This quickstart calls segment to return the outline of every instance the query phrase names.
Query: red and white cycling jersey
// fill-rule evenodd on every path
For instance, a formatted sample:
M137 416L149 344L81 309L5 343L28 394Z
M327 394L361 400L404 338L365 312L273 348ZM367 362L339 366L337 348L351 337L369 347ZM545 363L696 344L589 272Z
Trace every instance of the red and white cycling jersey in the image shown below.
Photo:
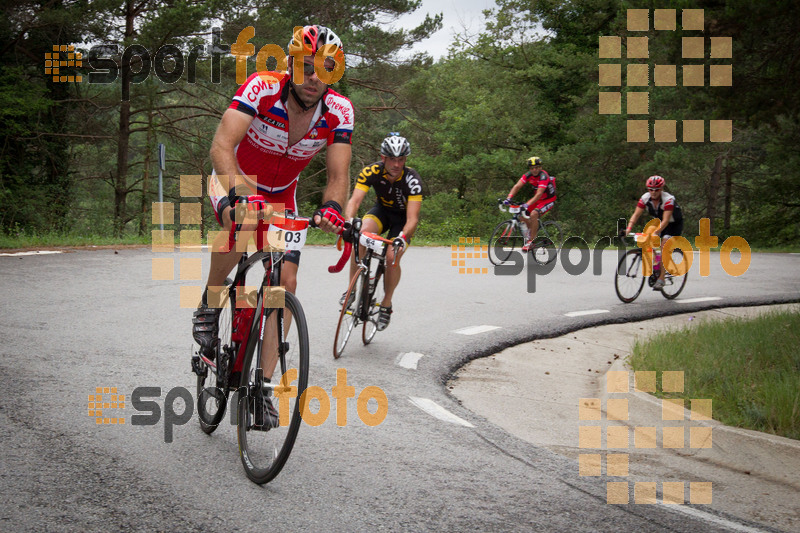
M253 116L253 120L244 137L235 149L238 165L248 184L268 201L280 200L288 208L296 210L294 193L300 173L323 147L335 143L351 143L354 121L353 107L350 100L329 88L318 104L308 130L302 139L293 145L288 145L289 129L287 106L290 77L288 73L266 72L263 78L256 71L238 89L229 107ZM215 177L211 182L210 194L215 211L222 197L227 196L224 188Z
M538 189L546 189L539 201L539 203L556 199L556 192L555 177L551 177L546 171L542 170L536 175L529 172L524 173L520 178L520 182L527 183Z
M682 221L682 210L678 205L675 197L666 191L662 191L661 196L660 203L656 206L652 200L650 192L647 192L642 195L637 204L637 207L647 210L650 215L662 220L663 215L665 211L671 211L669 223Z

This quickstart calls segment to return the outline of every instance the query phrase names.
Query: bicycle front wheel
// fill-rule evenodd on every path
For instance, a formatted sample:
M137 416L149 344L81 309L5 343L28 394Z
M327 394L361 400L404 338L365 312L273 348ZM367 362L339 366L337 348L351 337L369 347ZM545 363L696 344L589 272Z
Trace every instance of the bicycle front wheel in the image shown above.
M617 295L622 302L629 303L635 300L641 292L644 284L645 278L642 272L642 261L641 250L635 249L633 250L628 250L620 260L615 275L615 287Z
M493 265L500 265L507 261L514 249L521 249L524 244L524 237L519 227L512 219L500 223L495 229L489 241L488 256Z
M302 407L300 400L308 385L309 357L309 344L307 324L302 308L295 295L287 292L285 296L285 307L263 310L269 313L265 320L263 340L246 353L238 395L237 432L241 460L248 478L259 484L267 483L281 471L291 453L301 422ZM264 378L265 370L262 366L262 359L269 361L277 358L278 362L273 372L271 381ZM276 414L274 418L264 413L269 411ZM273 405L268 411L266 402ZM256 347L262 348L260 356Z
M353 329L358 324L362 297L363 279L364 268L359 268L351 281L345 296L345 302L341 309L336 331L334 342L333 355L336 360L341 356Z
M686 283L688 275L688 271L682 275L673 275L667 270L664 280L665 284L661 291L662 295L668 299L674 299L681 293ZM669 266L671 270L684 269L686 265L682 262L685 260L683 251L677 248L672 251L671 258L673 266ZM663 257L663 261L668 259Z
M235 288L225 288L220 304L219 329L219 341L217 345L216 354L212 366L200 359L200 368L204 371L204 375L198 375L197 379L196 398L197 411L201 430L208 434L214 433L225 413L228 395L228 384L224 382L229 373L233 361L232 332L232 315L233 307L230 302L235 300Z
M362 341L364 345L368 345L374 337L378 326L378 318L380 306L384 298L383 279L384 268L380 262L375 261L375 266L370 269L375 271L370 274L369 289L364 301L367 306L367 315L362 328Z

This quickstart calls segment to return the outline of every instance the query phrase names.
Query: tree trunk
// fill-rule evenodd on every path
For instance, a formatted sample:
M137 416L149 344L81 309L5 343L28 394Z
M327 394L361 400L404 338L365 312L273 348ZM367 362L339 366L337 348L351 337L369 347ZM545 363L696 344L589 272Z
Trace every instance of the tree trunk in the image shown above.
M724 227L726 230L730 229L731 207L732 197L731 199L732 177L733 172L730 165L726 164L725 171L725 198Z
M126 204L128 191L127 182L129 154L128 156L130 133L130 89L132 72L129 65L121 64L121 97L117 162L117 172L115 182L115 191L114 228L115 236L122 237L127 218ZM135 15L132 0L127 0L126 5L126 22L125 39L123 44L127 45L134 33L134 21Z
M706 215L711 222L711 230L713 234L714 223L717 212L716 207L716 202L720 185L720 181L723 164L726 156L723 154L719 154L716 158L712 172L708 190L706 213Z
M146 144L143 175L142 185L141 208L140 207L141 215L139 227L139 235L142 236L147 233L148 217L146 216L149 210L148 201L149 196L148 192L150 161L153 149L152 142L152 112L148 114L148 123Z

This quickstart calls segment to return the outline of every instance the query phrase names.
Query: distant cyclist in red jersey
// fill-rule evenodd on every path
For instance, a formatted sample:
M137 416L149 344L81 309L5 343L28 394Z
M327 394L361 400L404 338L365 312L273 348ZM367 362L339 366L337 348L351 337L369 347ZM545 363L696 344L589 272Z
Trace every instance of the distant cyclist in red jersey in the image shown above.
M265 72L252 74L235 94L217 129L210 151L214 172L209 184L209 192L217 219L228 232L234 223L236 204L249 204L250 209L270 211L272 203L275 210L291 209L296 212L295 191L300 173L324 146L328 178L322 206L313 214L313 222L326 232L338 232L343 223L341 207L348 195L352 136L354 121L353 106L348 99L332 90L318 78L314 65L314 56L320 48L326 53L324 68L329 71L345 63L342 42L334 32L323 26L310 25L296 30L289 44L289 72ZM227 253L212 250L210 269L205 292L193 319L193 337L205 352L211 357L218 338L218 318L221 310L213 306L226 278L241 257L241 252L234 249ZM291 293L296 289L299 252L293 251L286 254L281 283ZM303 53L303 84L293 82L294 56L299 52Z
M532 185L535 191L534 196L521 205L530 218L523 218L529 230L529 237L523 248L523 252L529 251L531 244L536 237L539 227L539 217L554 208L556 196L555 178L550 176L542 167L542 162L540 158L535 156L528 159L529 170L521 176L520 180L513 186L504 203L509 206L514 195L526 184Z

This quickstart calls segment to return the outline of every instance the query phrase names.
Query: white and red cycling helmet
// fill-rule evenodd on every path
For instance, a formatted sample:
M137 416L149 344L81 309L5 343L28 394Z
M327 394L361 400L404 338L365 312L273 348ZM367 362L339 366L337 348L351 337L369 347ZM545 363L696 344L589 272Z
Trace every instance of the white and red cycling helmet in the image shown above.
M288 45L287 49L290 55L301 51L307 55L314 55L321 49L328 45L334 45L339 49L332 55L337 62L344 59L343 45L341 39L330 29L324 26L316 25L308 25L303 27L297 27Z
M646 187L649 189L657 189L659 190L664 188L665 182L664 178L658 175L653 175L648 178L646 182Z

